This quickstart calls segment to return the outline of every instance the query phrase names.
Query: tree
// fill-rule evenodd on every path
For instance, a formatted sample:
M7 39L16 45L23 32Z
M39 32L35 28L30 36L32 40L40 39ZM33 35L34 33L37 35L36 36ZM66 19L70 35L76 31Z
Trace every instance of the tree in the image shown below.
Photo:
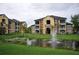
M32 27L28 27L26 31L26 33L32 33L31 28Z
M78 33L79 31L79 14L76 15L72 16L71 17L71 21L73 24L73 29L74 33Z

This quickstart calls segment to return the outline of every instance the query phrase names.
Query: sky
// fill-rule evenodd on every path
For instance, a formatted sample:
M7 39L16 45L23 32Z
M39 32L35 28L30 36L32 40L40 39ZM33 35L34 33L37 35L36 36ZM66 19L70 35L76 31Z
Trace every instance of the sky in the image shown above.
M48 15L53 15L57 16L66 17L67 18L67 22L70 22L71 18L71 15L79 14L79 4L77 3L0 3L0 14L5 14L8 18L13 19L13 18L18 20L21 21L26 21L27 25L29 26L34 24L34 20L44 17Z

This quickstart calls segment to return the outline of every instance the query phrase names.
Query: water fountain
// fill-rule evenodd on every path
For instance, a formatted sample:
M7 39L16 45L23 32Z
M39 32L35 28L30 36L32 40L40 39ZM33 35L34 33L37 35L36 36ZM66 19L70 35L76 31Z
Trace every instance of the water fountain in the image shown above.
M51 46L54 48L56 48L58 40L57 42L56 33L56 31L52 31L51 34L52 35L51 42Z
M52 36L51 41L51 47L56 48L57 46L57 44L61 43L58 41L56 35L57 37L57 30L53 29L55 28L53 26L51 33Z
M32 41L28 39L27 38L26 43L29 47L30 46L32 45Z

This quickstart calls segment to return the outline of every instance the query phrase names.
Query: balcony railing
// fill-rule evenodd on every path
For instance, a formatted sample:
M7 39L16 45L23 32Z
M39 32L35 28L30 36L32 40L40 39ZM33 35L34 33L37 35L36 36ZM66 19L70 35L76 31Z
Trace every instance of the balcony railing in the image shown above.
M35 24L35 26L39 26L39 24Z
M35 28L35 30L41 30L39 28Z
M61 30L65 30L65 28L58 28Z
M52 26L50 24L46 24L45 27L50 28Z
M60 23L60 25L65 25L67 23Z

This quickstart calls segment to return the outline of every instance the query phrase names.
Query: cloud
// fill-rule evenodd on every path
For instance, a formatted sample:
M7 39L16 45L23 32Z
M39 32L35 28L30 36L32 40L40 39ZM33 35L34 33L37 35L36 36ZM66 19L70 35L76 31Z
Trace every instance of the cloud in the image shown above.
M33 24L34 24L34 20L40 18L41 18L47 15L55 15L60 16L67 17L67 21L71 21L70 20L71 15L78 14L79 12L79 4L77 3L33 3L27 4L23 3L25 4L21 3L0 3L0 13L4 13L5 14L10 18L14 18L21 21L26 21L28 25L29 26Z

